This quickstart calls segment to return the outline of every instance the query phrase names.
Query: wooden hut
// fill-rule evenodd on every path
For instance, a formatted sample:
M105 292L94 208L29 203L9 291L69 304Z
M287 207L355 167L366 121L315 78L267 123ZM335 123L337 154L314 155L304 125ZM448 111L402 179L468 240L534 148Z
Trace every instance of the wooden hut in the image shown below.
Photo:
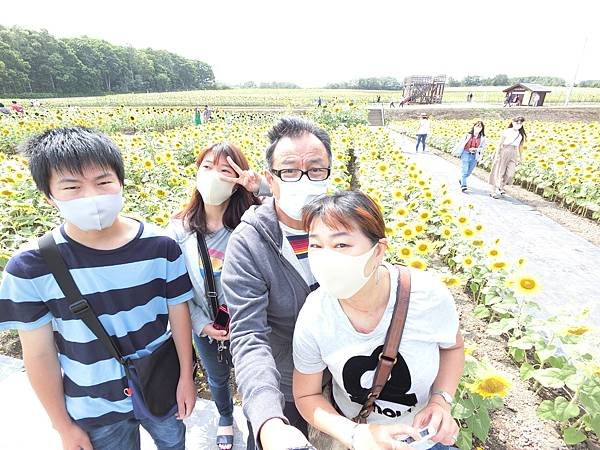
M506 96L505 101L505 105L510 106L514 105L519 106L523 106L525 97L529 92L529 98L526 105L531 106L542 106L544 102L547 93L551 92L551 90L539 84L527 83L518 83L503 90Z

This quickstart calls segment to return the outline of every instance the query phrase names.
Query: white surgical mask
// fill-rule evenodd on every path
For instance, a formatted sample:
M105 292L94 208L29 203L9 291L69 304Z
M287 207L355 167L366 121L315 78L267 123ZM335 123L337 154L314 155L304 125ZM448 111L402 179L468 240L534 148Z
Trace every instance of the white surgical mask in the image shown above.
M197 173L197 181L196 186L205 204L212 205L220 205L229 199L233 193L234 183L228 182L221 179L220 180L219 173L213 170L202 170Z
M311 181L304 175L298 182L285 182L277 177L275 177L279 187L279 197L277 201L279 207L292 219L299 220L302 218L302 208L317 196L324 194L327 190L328 184L328 180L318 181Z
M84 231L97 231L108 228L112 226L123 206L122 190L115 194L102 195L78 198L73 200L63 201L52 198L64 219Z
M321 287L330 294L339 299L346 299L351 297L357 293L367 282L373 274L374 271L367 276L363 275L367 263L373 254L378 244L365 253L357 256L349 255L327 249L317 249L309 248L308 257L311 271Z

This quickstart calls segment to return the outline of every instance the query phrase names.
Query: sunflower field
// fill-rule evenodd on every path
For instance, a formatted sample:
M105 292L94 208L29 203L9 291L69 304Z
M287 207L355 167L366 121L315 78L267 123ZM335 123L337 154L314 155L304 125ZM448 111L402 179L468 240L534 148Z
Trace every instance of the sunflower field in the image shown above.
M327 128L331 136L334 155L331 190L360 188L376 201L384 213L390 245L388 260L422 270L433 268L448 286L463 289L475 304L475 316L487 322L488 333L503 337L511 357L520 368L520 376L537 389L546 389L549 395L538 407L540 419L555 421L568 445L582 442L591 434L600 435L600 340L597 332L582 323L587 311L580 311L578 316L537 318L534 313L537 306L531 297L543 287L526 270L527 263L523 258L513 261L505 259L501 241L484 241L476 210L457 205L445 186L436 184L402 154L389 130L366 126L366 111L350 103L334 105L327 111L310 111L309 116ZM213 143L226 140L241 147L255 170L262 171L268 130L277 119L275 115L221 114L207 124L192 126L191 110L181 108L122 108L77 110L49 109L41 116L0 117L0 207L4 215L0 228L0 271L14 250L60 222L56 212L35 189L27 168L27 161L16 152L17 144L26 137L52 126L81 125L94 127L107 132L122 150L126 166L125 195L125 214L165 226L173 213L181 208L195 187L195 158L202 149ZM542 126L528 127L530 137L527 154L544 155L538 157L528 156L524 165L534 170L540 166L541 157L552 171L525 173L520 168L520 176L553 180L576 173L578 182L569 185L579 193L588 188L586 174L598 182L599 129L561 124ZM493 369L485 359L485 350L477 353L474 343L467 342L465 371L458 390L453 412L461 427L458 445L463 450L485 443L491 427L490 411L503 407L503 399L512 385L509 377ZM469 124L449 121L444 124L434 122L434 137L438 146L454 141ZM493 138L503 128L500 122L488 125L488 135ZM558 157L565 161L564 174L558 176ZM408 130L413 124L399 123L395 127ZM600 198L587 192L589 202ZM559 181L552 189L562 189Z
M518 167L515 176L515 182L526 188L562 205L577 213L600 221L600 122L551 122L527 121L524 125L528 137L524 147L523 162ZM432 134L427 138L431 145L444 151L450 153L464 134L470 130L476 120L432 120ZM510 121L504 120L485 120L485 129L487 147L480 166L490 171L494 152L497 147L500 135ZM399 131L408 135L413 135L417 127L417 121L409 120L394 123L393 127Z

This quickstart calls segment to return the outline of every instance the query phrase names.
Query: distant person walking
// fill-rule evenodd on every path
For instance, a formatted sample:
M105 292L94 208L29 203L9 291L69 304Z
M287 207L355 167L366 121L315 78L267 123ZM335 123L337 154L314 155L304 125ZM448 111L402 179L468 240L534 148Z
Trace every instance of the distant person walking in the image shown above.
M473 93L471 92L469 92L467 96L467 102L471 103L469 102L471 102L473 97Z
M317 102L317 107L321 107L322 105L322 100L320 96L319 95Z
M505 195L504 187L512 183L517 166L522 160L522 151L524 143L526 139L526 134L523 126L524 118L520 116L513 118L508 127L502 133L498 148L494 156L489 181L493 188L489 196L496 198Z
M196 126L201 125L202 121L202 112L200 108L201 107L196 107L194 113L194 122Z
M484 124L481 120L474 124L472 128L462 139L456 149L453 153L461 158L461 177L459 181L462 192L467 192L467 179L472 173L477 163L481 158L481 153L485 147L486 140L485 135Z
M209 108L206 104L202 113L202 123L207 123L210 121L212 112Z
M416 152L418 153L419 144L422 143L423 152L425 152L426 144L426 138L430 131L431 125L430 121L426 113L422 113L421 116L416 134L417 139L416 146Z
M5 107L3 103L0 103L0 113L5 114L11 114L11 110L9 108Z

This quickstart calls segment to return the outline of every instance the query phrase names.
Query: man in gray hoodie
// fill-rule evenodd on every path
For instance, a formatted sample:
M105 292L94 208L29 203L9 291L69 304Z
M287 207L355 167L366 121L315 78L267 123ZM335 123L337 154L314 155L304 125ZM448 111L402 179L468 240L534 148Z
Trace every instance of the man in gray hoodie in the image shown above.
M248 210L230 238L222 271L222 286L231 316L231 348L238 387L243 399L243 408L250 425L248 449L263 448L269 450L307 445L307 424L295 408L292 392L292 341L295 322L307 295L318 286L308 266L308 236L302 228L301 213L302 207L315 197L326 192L332 161L330 139L327 133L306 120L298 118L282 118L269 133L270 145L266 150L267 169L264 175L274 196L261 205Z

